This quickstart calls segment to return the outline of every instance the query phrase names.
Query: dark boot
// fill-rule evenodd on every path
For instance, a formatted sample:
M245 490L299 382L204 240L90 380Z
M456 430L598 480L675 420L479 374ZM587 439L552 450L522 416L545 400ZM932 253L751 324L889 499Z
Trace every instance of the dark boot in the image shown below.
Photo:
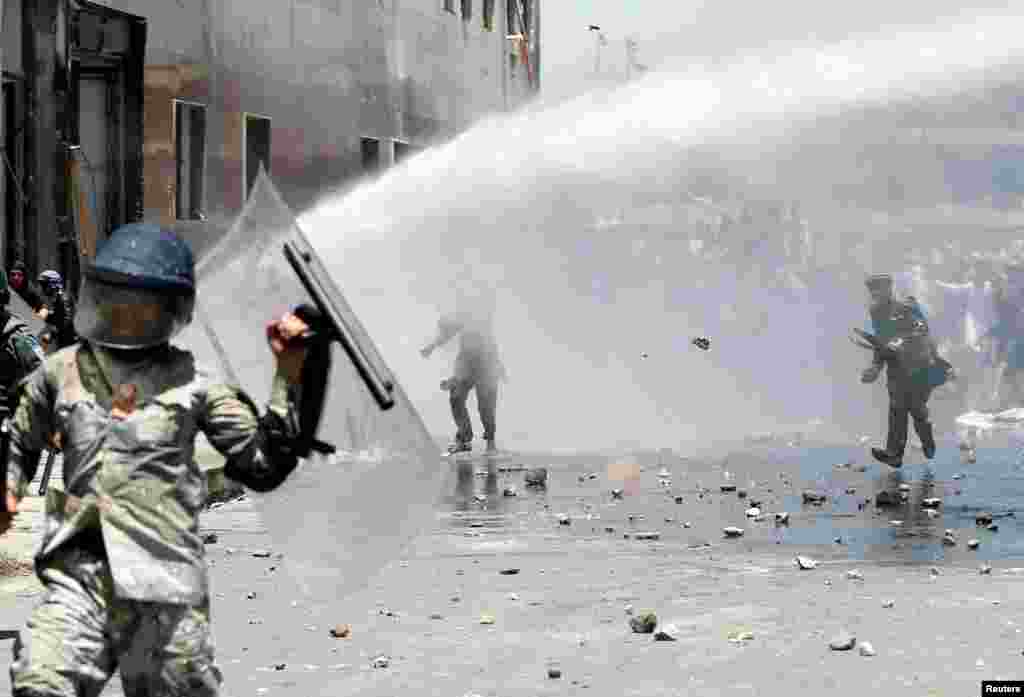
M895 468L898 468L902 466L902 457L881 448L872 448L871 451L874 458L880 462Z
M929 421L915 423L915 428L922 444L922 449L925 456L929 460L933 459L936 452L936 444L934 439L933 424Z

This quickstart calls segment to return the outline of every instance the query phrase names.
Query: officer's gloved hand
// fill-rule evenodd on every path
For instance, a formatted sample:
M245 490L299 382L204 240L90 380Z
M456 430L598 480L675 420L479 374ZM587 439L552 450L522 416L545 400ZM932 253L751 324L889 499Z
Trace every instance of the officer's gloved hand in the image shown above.
M878 378L880 374L880 368L876 366L871 366L863 371L861 375L861 382L867 384L875 382Z

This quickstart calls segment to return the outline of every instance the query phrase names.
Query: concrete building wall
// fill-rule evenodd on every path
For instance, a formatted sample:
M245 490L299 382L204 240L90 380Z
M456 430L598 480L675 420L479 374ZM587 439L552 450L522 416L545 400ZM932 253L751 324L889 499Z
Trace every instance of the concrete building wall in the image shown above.
M257 159L246 148L247 123L252 134L262 128L261 116L270 119L269 169L289 204L299 210L324 193L365 174L362 138L378 140L380 164L386 167L394 162L397 145L404 153L450 138L487 114L516 107L534 94L539 85L529 80L516 42L508 40L507 0L452 0L450 12L446 0L95 0L93 4L145 19L145 50L142 161L142 218L176 224L201 236L204 227L181 219L203 217L216 224L226 224L243 205L247 187L246 163ZM29 208L32 229L24 232L27 247L36 236L45 251L27 254L29 265L55 263L56 247L51 220L62 208L46 198L63 199L64 166L57 144L63 136L54 129L49 143L35 142L27 155L39 184L31 194L39 205ZM66 0L37 0L34 44L26 39L21 27L3 33L3 53L54 55L61 38L46 20ZM182 191L195 176L182 177L183 136L202 131L203 150L191 160L202 163L200 202L182 203ZM61 124L71 92L37 93L35 101L50 100L43 112L47 119ZM17 15L23 0L4 0L6 20ZM193 108L202 114L203 129L192 121L177 123L178 116L195 119ZM484 8L493 4L493 22L484 25ZM92 236L101 241L110 229L97 229ZM36 74L34 85L43 86L47 77ZM81 177L81 187L90 187L88 175ZM76 215L89 217L82 206ZM35 128L37 142L44 131ZM463 18L464 5L472 11Z

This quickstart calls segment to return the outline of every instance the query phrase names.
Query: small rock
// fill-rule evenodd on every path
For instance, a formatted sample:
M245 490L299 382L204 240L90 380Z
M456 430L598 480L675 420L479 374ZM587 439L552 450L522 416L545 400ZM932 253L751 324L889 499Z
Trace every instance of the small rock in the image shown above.
M882 606L882 607L886 609L890 609L894 607L894 601L890 599L888 600L883 601Z
M610 492L613 499L622 499L625 492L621 489L614 489Z
M897 486L899 492L908 493L911 491L911 486L906 483L902 483Z
M500 575L516 575L520 573L520 568L509 568L508 569L504 569L500 571Z
M727 537L733 538L742 536L744 534L744 530L737 527L731 526L723 529L723 534Z
M857 464L853 466L853 471L858 473L862 473L866 472L867 468L868 467L864 464Z
M841 537L835 537L834 539L834 543L838 545L842 545L843 543L843 541Z
M545 467L529 469L524 476L525 484L530 487L546 487L548 472Z
M784 525L788 525L790 517L790 514L787 512L780 512L775 514L775 520L777 524Z
M956 546L957 542L955 534L952 530L946 530L943 536L943 544L947 546Z
M847 572L847 578L851 580L856 580L863 581L864 577L862 573L858 570L851 570Z
M433 613L429 616L431 620L442 620L444 616L440 613Z
M962 473L957 473L952 476L953 481L954 480L959 480L963 479L965 475Z
M755 518L761 515L761 509L753 507L746 510L745 515L749 518Z
M967 547L972 550L978 549L980 542L976 539L972 539L967 542Z
M381 669L389 667L390 663L390 658L386 656L382 655L374 658L372 664L375 669Z
M641 514L631 514L626 517L631 522L633 522L645 520L645 515Z
M941 505L941 499L932 497L930 498L926 498L921 501L922 507L928 509L938 509Z
M897 495L885 490L883 490L876 495L875 500L875 505L879 507L897 506L900 502L900 497Z
M216 533L211 533L204 534L202 540L204 544L216 544L218 541L218 537Z
M936 576L940 575L940 570L936 567L931 567L930 569L930 573L932 576Z
M993 523L993 517L991 513L984 512L976 514L975 521L977 526L987 526Z
M738 644L746 641L750 641L754 639L754 635L753 632L746 630L737 631L731 632L728 637L729 641Z
M562 676L562 671L557 668L549 668L547 672L549 679L560 679Z
M845 490L845 494L848 495L852 495L856 494L856 488L854 487L847 487Z
M927 517L930 519L934 519L938 518L941 514L937 510L929 509L925 509L926 518Z
M676 496L674 499L675 504L683 504L684 500L682 496Z
M495 624L495 617L488 613L483 613L478 621L482 625L491 625Z
M859 648L859 652L861 656L869 657L877 655L875 650L870 642L862 642Z
M518 492L515 486L508 486L503 489L503 497L514 497L518 496Z
M656 615L652 612L645 612L635 617L631 617L629 623L631 628L634 633L643 634L649 634L653 633L657 624L657 620Z
M683 527L687 529L691 528L691 523L689 522L684 522L683 525Z
M901 520L891 520L889 525L896 526L901 526L903 525L903 521Z
M833 638L829 643L830 649L837 651L844 651L851 650L856 644L856 638L849 634L843 633Z
M820 505L824 503L827 499L826 495L811 491L804 491L802 494L802 500L804 504Z
M748 495L748 493L744 490L737 490L737 495L739 499L746 499Z
M991 575L992 569L993 568L989 565L986 564L981 566L979 570L979 574L984 575Z
M567 514L560 514L558 517L558 522L560 525L567 526L571 524L571 517Z
M268 558L271 556L271 552L264 550L253 551L252 556L256 558Z
M285 670L287 664L283 663L279 663L274 665L274 670L277 671L281 671Z
M658 629L654 634L654 639L657 641L677 641L679 634L678 628L672 624L668 624Z
M795 561L796 565L802 570L810 570L815 569L819 562L803 556L796 556Z
M644 532L642 533L635 533L634 535L635 539L643 541L660 540L660 532Z
M997 532L999 528L998 524L994 523L987 524L986 529L992 532Z
M720 491L723 493L729 493L738 491L736 485L730 484L724 484L720 486Z
M616 529L612 526L605 526L604 530L605 530L606 533L614 533Z
M624 609L625 614L628 616L633 616L634 612L634 609L632 605L628 604L627 604Z
M247 599L251 600L255 599L255 594L254 592L250 592L246 594Z
M506 595L506 599L510 600L511 601L518 601L520 600L520 596L513 592L511 592Z
M351 627L347 624L339 624L329 630L330 635L335 638L348 638L351 634Z

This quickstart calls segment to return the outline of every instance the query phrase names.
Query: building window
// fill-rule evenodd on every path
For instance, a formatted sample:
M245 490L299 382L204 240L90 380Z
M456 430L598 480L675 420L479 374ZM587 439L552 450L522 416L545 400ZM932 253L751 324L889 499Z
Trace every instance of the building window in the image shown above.
M249 114L244 114L244 141L245 145L244 158L244 173L246 180L246 197L247 199L261 166L269 173L271 162L271 118Z
M372 138L361 138L361 162L364 173L372 173L377 171L380 167L380 145L379 140Z
M452 14L455 14L455 0L443 0L443 10Z
M482 15L482 24L485 31L494 31L495 0L483 0Z
M462 0L461 3L462 17L463 21L470 21L472 17L472 6L473 0Z
M198 220L203 218L206 132L206 106L175 100L175 150L176 172L176 217L180 220Z

